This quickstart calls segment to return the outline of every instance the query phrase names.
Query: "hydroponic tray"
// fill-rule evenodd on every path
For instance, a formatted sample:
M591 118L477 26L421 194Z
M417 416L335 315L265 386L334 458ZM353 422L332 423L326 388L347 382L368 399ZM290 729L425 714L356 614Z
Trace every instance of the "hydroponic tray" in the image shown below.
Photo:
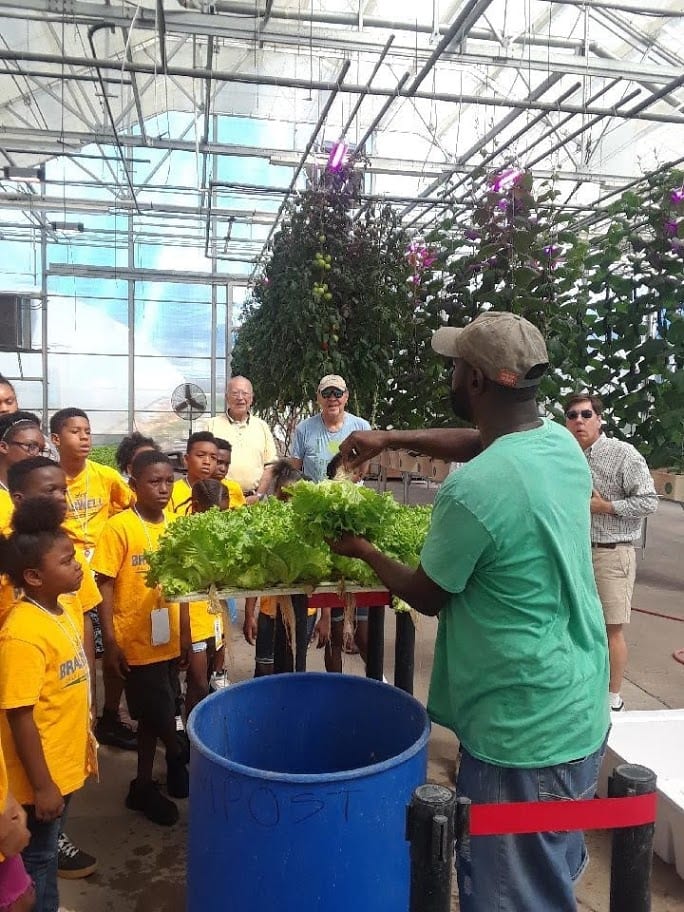
M215 595L220 599L235 598L244 598L266 596L282 596L303 594L309 596L326 594L335 595L342 599L348 594L375 594L385 599L389 597L388 590L376 587L366 587L355 585L344 585L339 582L323 582L316 586L299 584L288 587L274 587L255 590L249 590L234 588L228 588L216 589ZM209 591L191 593L187 595L173 597L172 601L183 602L206 601L209 597Z

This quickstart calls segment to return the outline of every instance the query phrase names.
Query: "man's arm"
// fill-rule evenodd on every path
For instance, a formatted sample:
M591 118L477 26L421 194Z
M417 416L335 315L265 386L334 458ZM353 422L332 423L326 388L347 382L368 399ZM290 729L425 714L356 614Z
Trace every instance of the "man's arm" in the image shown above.
M478 430L444 428L403 431L392 430L362 431L352 432L339 447L345 464L351 468L360 466L386 449L408 449L430 457L447 461L466 462L478 455L482 450L481 438Z
M421 566L415 570L387 556L381 552L365 538L351 535L346 535L336 541L329 543L332 550L341 555L358 558L366 562L373 570L388 590L410 604L417 612L430 616L437 615L449 598L449 594L428 577Z

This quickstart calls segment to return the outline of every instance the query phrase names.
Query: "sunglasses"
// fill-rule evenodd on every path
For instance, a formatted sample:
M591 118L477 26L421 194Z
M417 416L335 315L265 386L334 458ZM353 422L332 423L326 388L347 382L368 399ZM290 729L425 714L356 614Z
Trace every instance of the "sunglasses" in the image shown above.
M594 415L594 411L590 409L574 410L567 411L565 415L566 419L571 420L575 420L579 417L585 420L589 419Z
M324 399L328 399L332 397L339 399L343 397L345 391L332 387L328 387L321 391L321 395Z

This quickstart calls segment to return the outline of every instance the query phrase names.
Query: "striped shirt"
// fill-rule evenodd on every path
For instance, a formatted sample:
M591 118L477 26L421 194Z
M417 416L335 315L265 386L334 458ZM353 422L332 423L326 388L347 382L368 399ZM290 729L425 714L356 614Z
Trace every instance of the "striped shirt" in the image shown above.
M606 543L635 541L640 538L643 518L657 509L658 501L652 477L644 458L631 444L601 435L595 442L584 451L591 471L594 489L605 499L612 503L615 514L591 514L591 531L592 543Z

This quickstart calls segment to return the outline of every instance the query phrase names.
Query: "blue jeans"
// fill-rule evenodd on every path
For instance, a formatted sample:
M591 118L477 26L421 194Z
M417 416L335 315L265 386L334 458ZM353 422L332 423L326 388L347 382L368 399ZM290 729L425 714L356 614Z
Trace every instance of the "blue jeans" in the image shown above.
M34 912L58 912L59 902L57 881L58 859L58 838L62 829L70 796L64 796L65 806L62 816L48 822L43 822L36 819L34 806L25 806L27 817L27 825L31 835L29 844L21 854L27 872L34 882L36 901Z
M461 912L576 912L574 882L584 870L588 860L582 831L490 836L474 836L457 846L457 874ZM456 785L457 794L469 798L473 804L563 800L592 798L595 793L606 742L588 757L555 766L531 769L500 767L478 760L463 749Z

